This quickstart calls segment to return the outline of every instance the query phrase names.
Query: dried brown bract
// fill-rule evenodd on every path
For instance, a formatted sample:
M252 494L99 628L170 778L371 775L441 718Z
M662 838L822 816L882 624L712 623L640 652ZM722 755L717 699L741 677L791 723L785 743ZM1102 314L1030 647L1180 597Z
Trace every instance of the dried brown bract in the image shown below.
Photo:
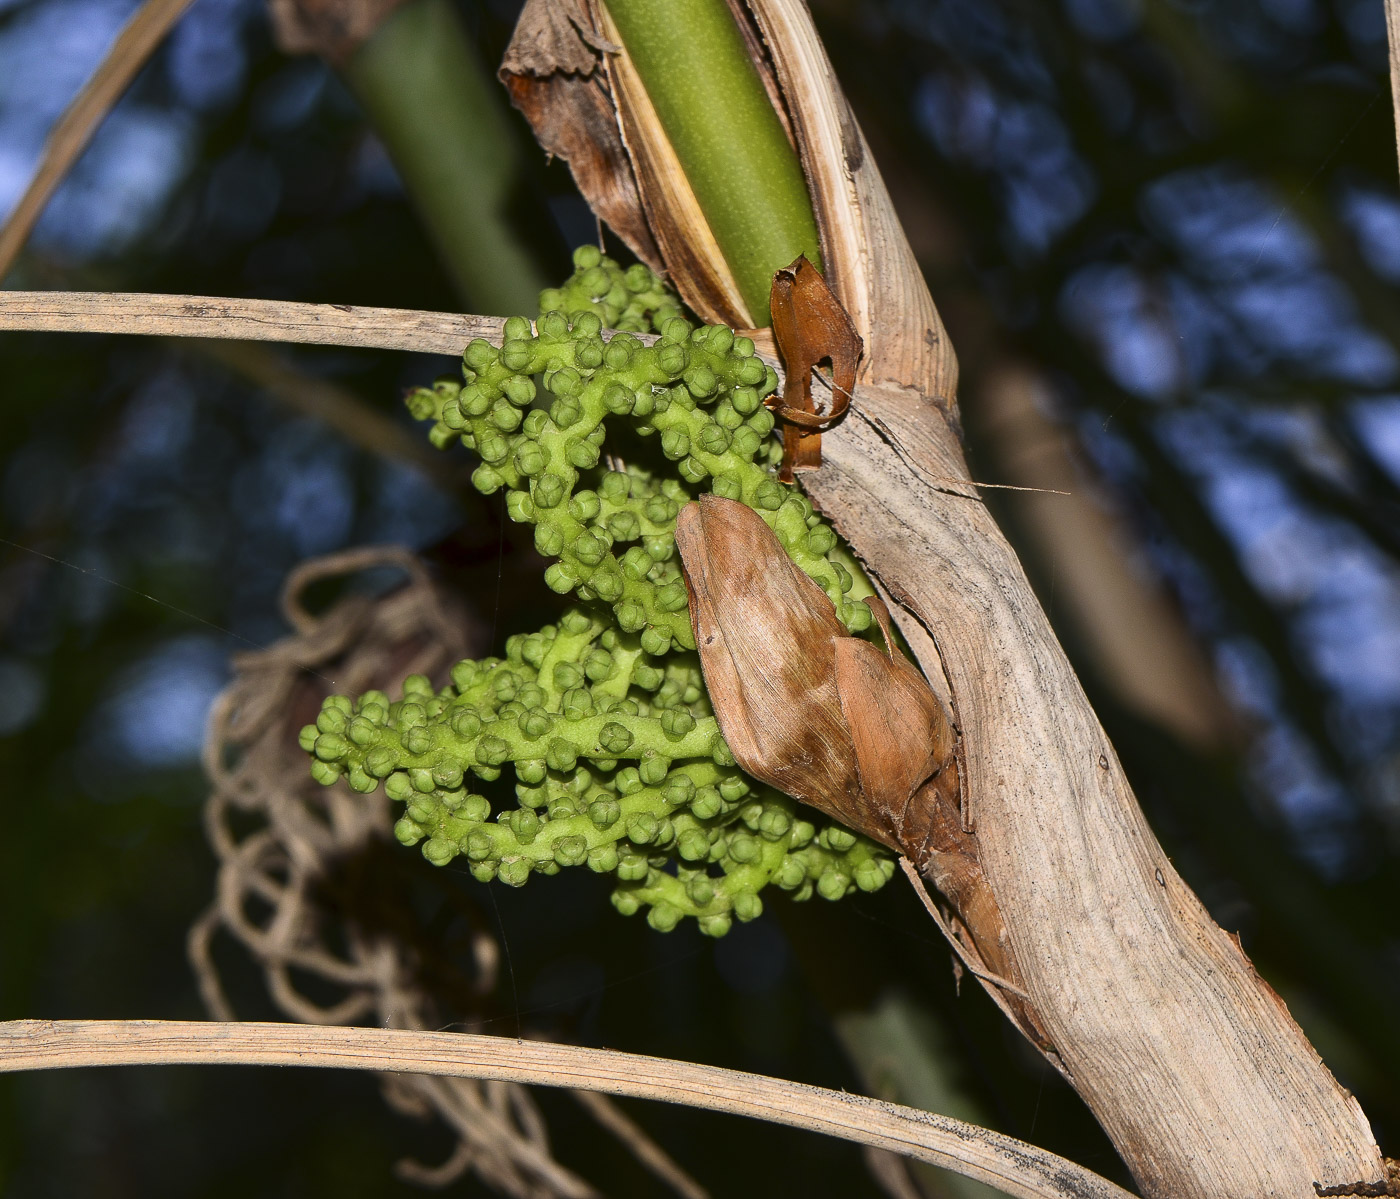
M918 670L904 658L849 635L822 589L793 563L758 513L741 503L707 495L681 512L676 535L691 599L692 620L706 680L721 728L738 762L747 772L922 863L928 855L929 818L915 800L927 784L947 775L947 799L957 808L955 740L947 715ZM867 600L878 616L889 646L888 616L879 600Z
M961 827L956 735L945 710L917 668L895 650L887 609L877 597L867 598L884 634L885 651L848 633L826 595L789 557L758 513L741 503L707 494L681 511L676 532L698 652L716 716L735 759L746 772L909 857L956 908L958 942L978 967L1019 988L1002 917L980 866L976 837ZM1013 1001L1012 1011L1038 1042L1042 1039L1025 1009Z
M803 255L788 267L775 273L770 295L773 334L787 374L781 399L768 404L783 422L784 452L779 478L792 483L794 471L821 467L820 430L838 421L848 408L863 344L847 311L833 293L819 270ZM832 401L826 413L817 413L811 393L813 372L822 361L830 361L832 368Z

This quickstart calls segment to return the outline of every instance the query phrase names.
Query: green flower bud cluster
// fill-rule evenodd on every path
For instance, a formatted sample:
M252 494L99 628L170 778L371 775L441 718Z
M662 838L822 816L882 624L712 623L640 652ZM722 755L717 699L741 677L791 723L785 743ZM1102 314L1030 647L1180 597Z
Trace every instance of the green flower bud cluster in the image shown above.
M435 421L429 438L442 447L457 438L483 459L472 480L487 495L504 487L509 517L534 526L537 551L556 560L544 575L548 587L610 608L620 630L638 635L649 654L694 647L685 588L675 563L673 529L678 510L703 488L750 505L763 516L795 563L824 588L848 628L858 632L870 626L870 609L848 597L853 577L833 553L838 540L801 493L778 482L774 470L773 418L762 402L776 387L776 374L755 357L753 343L722 326L693 329L659 300L662 283L642 266L623 272L591 246L575 252L576 273L564 288L544 293L542 301L582 306L582 311L545 311L533 329L523 317L508 320L501 348L476 339L464 351L464 385L445 380L411 393L407 401L414 416ZM601 464L607 418L626 418L637 433L658 439L661 458L675 463L675 476L659 481L639 465L610 471ZM603 342L603 316L618 310L616 289L634 298L627 319L661 322L659 339L652 346L625 332ZM539 395L536 376L551 400Z
M650 924L664 932L691 915L708 935L723 935L734 919L751 920L763 910L759 892L772 883L802 901L815 894L835 900L856 889L876 890L893 874L893 862L882 848L832 822L807 819L792 801L740 773L712 716L695 654L649 655L637 635L623 632L593 612L577 607L537 633L508 638L505 658L459 662L449 685L436 692L425 676L409 676L397 701L378 691L326 698L316 723L301 730L301 745L313 758L313 776L326 785L342 777L356 791L372 792L383 782L387 795L406 804L394 834L438 866L464 855L475 878L522 885L532 873L553 874L564 866L581 866L617 877L614 905L627 915L646 907ZM491 802L471 790L471 777L493 782L508 764L514 772L518 806L492 814Z
M574 865L615 876L614 905L626 915L645 909L650 925L664 932L689 915L715 937L762 912L761 890L773 884L800 900L876 890L894 874L889 852L741 773L723 739L705 691L674 542L677 514L704 488L752 506L766 520L793 561L820 584L853 632L869 627L870 609L847 596L853 585L835 536L800 492L777 482L773 419L762 402L777 384L749 341L722 327L693 329L662 282L644 266L622 269L591 246L575 252L575 273L563 287L542 293L540 320L510 319L501 348L476 340L464 351L464 384L444 379L407 397L413 415L434 422L429 438L440 447L459 439L482 459L472 481L484 494L504 489L508 516L534 526L535 548L554 561L544 576L550 588L578 599L557 625L507 639L505 658L460 662L440 691L421 675L406 679L400 700L374 690L358 697L330 696L300 739L318 781L369 793L380 787L405 807L394 834L438 866L464 855L475 878L515 884ZM608 418L622 421L657 448L650 467L601 460ZM471 784L496 781L510 769L517 805L494 808ZM653 345L632 334L660 333Z

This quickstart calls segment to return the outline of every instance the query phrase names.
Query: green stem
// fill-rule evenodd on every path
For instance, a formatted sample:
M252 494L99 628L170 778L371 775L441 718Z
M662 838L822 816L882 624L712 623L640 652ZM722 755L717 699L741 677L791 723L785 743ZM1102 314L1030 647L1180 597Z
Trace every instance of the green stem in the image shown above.
M535 312L543 281L533 257L509 220L523 164L500 96L448 0L411 0L391 14L355 52L343 72L386 146L457 287L473 310L508 315Z
M756 325L768 324L772 275L802 254L821 267L820 245L813 208L800 164L724 0L669 0L663 7L650 0L606 0L606 4Z

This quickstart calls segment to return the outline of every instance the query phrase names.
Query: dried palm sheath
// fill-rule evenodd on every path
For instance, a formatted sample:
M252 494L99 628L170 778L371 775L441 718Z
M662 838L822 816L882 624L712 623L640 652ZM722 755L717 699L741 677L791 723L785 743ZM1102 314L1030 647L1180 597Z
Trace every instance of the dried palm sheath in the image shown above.
M801 0L731 0L800 153L816 206L826 276L866 346L849 414L823 437L821 468L801 475L804 489L859 555L951 718L952 771L930 795L919 846L868 820L863 831L899 845L940 885L956 913L947 927L990 995L1087 1101L1148 1196L1193 1199L1309 1196L1314 1187L1378 1182L1385 1170L1367 1119L1354 1098L1336 1082L1278 997L1179 877L1145 822L1120 764L1008 544L971 486L960 443L956 358L871 157ZM684 298L704 318L742 325L747 314L732 302L733 282L709 255L713 240L600 6L590 0L529 0L502 75L548 151L567 158L593 206L642 258L667 270ZM956 849L966 860L962 886L937 865Z

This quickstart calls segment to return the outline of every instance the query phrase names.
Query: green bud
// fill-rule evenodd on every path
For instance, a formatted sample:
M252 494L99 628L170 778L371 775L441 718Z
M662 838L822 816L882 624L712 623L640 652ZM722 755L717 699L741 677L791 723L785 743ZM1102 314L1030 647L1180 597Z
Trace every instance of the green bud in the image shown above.
M527 492L519 491L511 491L507 493L506 504L508 518L515 523L526 523L535 518L535 512L532 500Z
M681 909L665 901L660 901L649 910L647 917L648 924L658 932L668 932L673 930L679 923L683 915Z
M433 418L437 410L438 400L434 393L427 389L419 387L412 390L405 397L405 403L412 417L417 420L425 420Z
M520 782L534 786L543 782L547 776L547 764L544 758L522 760L515 763L515 773Z
M686 887L687 897L698 907L706 907L714 900L716 892L714 881L702 874L689 881Z
M778 871L775 875L775 881L783 888L787 890L794 890L801 886L806 878L806 870L802 862L791 855L786 855L783 860Z
M677 317L666 321L660 330L662 343L683 343L689 340L691 330L689 325L681 318Z
M623 916L631 916L641 909L641 901L630 891L619 888L612 893L611 901L616 910ZM619 868L619 878L622 872Z
M561 692L580 686L583 681L583 673L578 664L573 662L562 661L556 663L553 668L552 677L555 688Z
M567 442L565 450L566 456L570 463L581 470L590 469L598 464L601 454L599 446L591 441L574 439Z
M432 769L432 779L436 786L445 790L455 790L462 785L464 775L461 766L449 759L440 761Z
M752 460L759 452L763 445L763 438L750 427L744 426L734 432L731 443L731 449L733 453L747 460Z
M589 585L596 596L605 602L612 603L620 599L623 593L625 586L621 573L605 563L589 580Z
M510 759L511 748L508 742L501 738L491 735L487 735L480 738L475 749L475 759L478 764L489 767L499 766Z
M611 843L589 849L586 860L588 867L596 873L610 873L617 868L618 858L615 846Z
M650 786L658 786L664 781L671 768L671 760L654 754L649 750L640 761L637 768L642 782Z
M833 868L825 869L817 880L817 891L825 900L836 901L844 897L852 881L843 873Z
M379 747L370 751L366 756L364 766L365 771L375 778L382 779L389 775L393 770L396 764L396 758L392 751L386 747Z
M716 914L708 916L701 917L698 922L701 934L715 938L725 936L732 926L731 918L726 914Z
M647 653L653 656L658 656L669 651L671 639L669 634L658 629L654 626L649 626L640 633L640 640L641 648Z
M742 500L742 484L738 474L731 472L726 472L715 477L711 489L714 494L722 498L734 500Z
M746 428L754 434L759 444L772 432L775 421L773 414L766 408L761 407L746 421ZM737 440L741 430L735 432L736 444L737 449Z
M580 490L571 499L568 506L569 514L581 523L587 524L596 519L601 510L601 502L596 492L589 490Z
M300 731L298 741L301 750L306 753L312 753L318 734L317 725L304 725Z
M546 761L550 769L565 772L570 772L576 767L578 754L577 749L573 744L562 738L554 738L549 743L546 755Z
M481 728L481 720L474 710L468 707L464 707L457 710L451 719L451 727L458 736L468 739L476 737L479 733Z
M569 428L581 421L583 414L583 410L576 396L568 395L558 399L550 406L549 417L559 429L564 430Z
M662 435L661 442L662 453L669 459L678 460L683 458L690 453L690 442L688 434L683 429L677 428L667 429Z
M521 475L528 477L538 476L545 470L548 464L548 456L538 443L531 441L522 444L516 452L515 457L515 467Z
M414 796L415 792L405 771L395 771L388 776L385 782L385 793L392 800L403 802L408 800Z
M587 812L589 819L599 828L606 829L612 826L621 816L621 807L617 800L609 798L601 798L593 801L588 805Z
M709 837L700 829L690 828L681 833L677 841L677 853L682 860L689 861L704 861L708 857L710 849Z
M791 817L785 812L780 809L773 809L764 812L760 818L758 824L759 831L767 839L771 841L777 841L783 838L790 830L792 823Z
M612 370L621 371L631 364L639 345L634 338L626 335L617 335L605 346L603 359L606 366ZM605 403L607 403L605 392Z
M507 814L505 822L509 825L518 842L523 845L531 843L538 835L542 827L542 823L538 814L531 810L527 808L513 810Z
M393 834L400 844L411 846L417 843L423 836L423 831L418 825L408 818L400 818L393 827Z
M548 523L541 523L535 526L534 543L537 552L546 557L557 557L564 552L565 544L564 536L555 525Z
M484 388L478 384L472 384L463 388L458 397L459 406L468 417L480 417L485 415L493 402L493 396Z
M717 423L711 422L702 427L697 436L697 444L702 451L715 455L722 454L728 450L731 440L730 435Z
M463 849L470 861L480 861L495 856L495 842L491 835L485 831L477 830L469 833L464 840Z
M640 536L641 532L640 521L634 512L625 510L613 514L606 520L606 527L615 542L626 542L634 540Z
M526 710L519 718L517 723L523 735L529 740L537 740L548 733L553 725L553 719L539 707L535 707Z
M658 589L656 593L656 604L662 611L669 612L679 611L687 606L688 598L686 588L683 582L676 580Z
M599 744L608 753L613 756L618 756L626 752L633 742L633 734L624 726L615 722L610 722L604 725L599 735Z
M575 636L581 636L587 634L593 626L594 618L582 609L575 607L566 611L561 618L560 624L563 631Z
M501 433L491 429L486 429L478 440L477 450L484 462L491 465L503 462L508 457L510 448L509 443Z
M580 562L587 566L597 566L608 552L608 545L594 533L586 530L574 539L569 548L573 556Z
M687 482L693 484L699 484L708 476L709 472L705 464L693 456L682 459L677 468L677 473Z
M682 709L669 709L661 713L660 722L664 733L670 740L679 740L696 727L696 721L689 711Z
M753 861L759 856L760 850L759 841L745 833L734 833L730 838L728 846L728 855L736 862L743 864Z
M511 433L518 429L522 420L522 413L505 399L501 397L492 406L488 418L495 427L504 433ZM486 434L479 443L479 447L484 442Z
M735 917L742 922L749 922L757 918L762 914L763 906L759 896L753 891L741 891L733 897L733 909Z
M650 844L657 839L662 824L657 817L649 813L642 813L632 818L627 824L627 834L630 840L639 845L645 845Z
M579 686L570 689L562 696L561 707L566 720L571 721L577 721L585 719L594 714L595 708L593 697L586 687Z
M750 793L750 787L741 775L734 775L724 778L718 785L719 794L727 802L735 802Z
M697 398L706 398L713 395L718 388L718 380L713 371L702 363L696 363L683 373L684 383L692 395Z
M837 853L845 853L854 847L857 842L857 838L855 834L837 824L832 824L824 828L818 840L826 848Z
M629 766L620 770L613 780L617 792L624 797L630 796L644 787L638 768Z
M448 839L435 836L424 843L421 851L424 858L434 865L440 867L445 865L456 856L456 846Z
M345 757L350 751L350 746L344 739L333 733L324 733L316 738L313 747L313 751L318 759L324 762L335 762Z
M836 545L836 536L830 528L824 525L819 525L808 531L806 538L807 548L810 553L823 557L834 549Z
M559 474L549 473L536 478L532 485L532 493L537 509L553 509L562 501L567 493L567 484Z
M531 869L531 864L527 858L515 858L508 861L502 861L497 870L497 876L503 884L513 887L519 887L524 885L528 879Z
M640 881L645 879L650 868L645 856L638 854L624 854L619 851L619 861L616 869L617 877L622 881Z
M615 610L615 615L620 628L626 632L633 633L640 631L646 624L646 612L640 603L628 600L618 605Z
M587 861L589 852L588 841L582 836L565 836L554 843L554 860L560 867L574 867L582 865Z
M576 586L577 580L565 565L561 563L556 563L546 570L544 581L549 588L559 594L566 594Z
M432 746L432 739L427 727L415 726L401 733L399 740L404 750L415 757L428 753Z

